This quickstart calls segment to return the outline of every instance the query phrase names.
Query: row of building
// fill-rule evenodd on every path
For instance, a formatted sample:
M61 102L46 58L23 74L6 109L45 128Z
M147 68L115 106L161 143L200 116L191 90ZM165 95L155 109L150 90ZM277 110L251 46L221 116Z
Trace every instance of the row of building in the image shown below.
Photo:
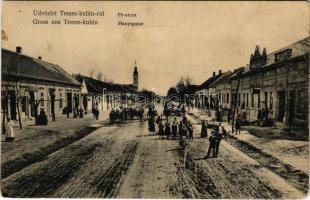
M254 53L250 57L249 64L243 67L238 68L232 71L222 72L220 69L218 75L213 71L213 76L200 85L195 88L195 105L204 108L217 110L234 109L235 106L238 113L245 113L249 121L257 120L258 111L264 109L269 111L269 118L277 122L281 122L287 125L292 122L294 126L308 127L309 115L309 64L310 42L310 36L294 43L269 54L268 55L265 48L261 51L260 47L256 46Z
M2 77L1 84L1 102L2 120L8 119L17 120L32 119L43 109L48 116L67 114L72 113L75 108L81 108L86 112L90 112L95 104L100 109L106 109L117 106L115 101L111 101L111 96L118 96L134 94L138 92L138 73L136 63L133 74L133 84L121 84L109 83L78 74L73 76L69 74L58 65L45 61L40 57L37 58L22 54L22 47L16 47L16 52L5 49L2 49L2 56L1 73ZM96 98L102 96L103 92L105 94L104 98Z

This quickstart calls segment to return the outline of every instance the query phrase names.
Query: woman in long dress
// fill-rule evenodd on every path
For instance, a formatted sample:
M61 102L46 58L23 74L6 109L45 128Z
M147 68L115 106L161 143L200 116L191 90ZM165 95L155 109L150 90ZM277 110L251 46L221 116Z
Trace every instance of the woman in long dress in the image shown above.
M155 124L154 117L150 117L148 121L150 135L155 134Z
M169 139L170 135L171 135L171 131L170 124L167 118L167 122L165 124L165 134L167 139Z
M183 133L183 128L182 130L183 124L181 120L178 126L178 132L180 139L182 137Z
M173 121L172 128L172 136L175 137L176 137L178 128L178 125L176 121L177 120Z
M163 139L164 135L164 126L161 120L158 125L159 129L159 139Z
M205 120L202 120L201 131L201 138L206 138L208 136L206 122L205 124Z

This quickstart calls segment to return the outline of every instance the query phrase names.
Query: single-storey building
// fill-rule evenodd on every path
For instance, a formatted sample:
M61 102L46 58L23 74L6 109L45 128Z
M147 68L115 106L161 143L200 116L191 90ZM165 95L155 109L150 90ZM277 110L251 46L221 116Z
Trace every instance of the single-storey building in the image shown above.
M42 108L48 116L66 114L67 110L70 114L74 107L78 107L80 103L80 92L81 84L58 65L45 61L40 57L36 58L22 54L22 47L16 47L16 52L2 48L2 56L1 73L2 77L1 86L1 107L4 120L5 116L9 119L16 120L21 119L33 119Z

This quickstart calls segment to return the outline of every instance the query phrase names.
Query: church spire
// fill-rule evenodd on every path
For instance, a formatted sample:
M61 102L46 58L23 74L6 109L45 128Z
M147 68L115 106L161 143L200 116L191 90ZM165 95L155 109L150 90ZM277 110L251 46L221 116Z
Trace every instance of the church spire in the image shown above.
M138 89L138 73L136 59L135 61L134 69L133 76L133 84L136 89Z

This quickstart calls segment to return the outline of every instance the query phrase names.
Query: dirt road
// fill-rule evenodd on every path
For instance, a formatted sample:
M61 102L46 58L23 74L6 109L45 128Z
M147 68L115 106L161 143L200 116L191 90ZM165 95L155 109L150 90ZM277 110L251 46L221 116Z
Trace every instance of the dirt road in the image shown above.
M195 138L186 149L181 149L178 140L160 140L157 135L149 136L147 129L147 122L131 121L125 124L111 125L104 126L73 143L48 155L42 160L38 161L7 177L2 180L2 195L9 197L93 197L102 198L106 197L131 198L299 198L305 195L285 180L267 169L223 140L218 158L204 159L208 146L208 140L199 138L200 127L192 118L195 130Z

